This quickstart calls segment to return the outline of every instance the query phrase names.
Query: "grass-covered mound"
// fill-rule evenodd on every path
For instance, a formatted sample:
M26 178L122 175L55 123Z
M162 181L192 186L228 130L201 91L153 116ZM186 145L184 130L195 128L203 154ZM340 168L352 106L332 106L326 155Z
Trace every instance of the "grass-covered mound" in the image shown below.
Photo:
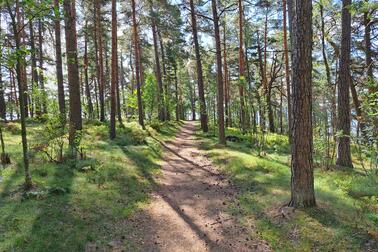
M111 142L108 138L108 126L98 122L87 122L84 126L80 148L85 154L85 159L75 161L66 159L62 162L52 162L44 152L33 152L32 147L40 145L41 137L46 129L46 124L29 123L28 132L28 137L31 150L31 170L34 186L30 192L25 193L22 188L23 176L21 139L19 135L19 127L17 123L9 123L4 126L4 138L7 151L10 155L12 164L0 169L0 251L83 251L89 246L94 246L100 249L108 247L114 241L122 241L125 247L131 246L125 238L130 230L127 219L134 211L148 202L148 193L153 182L152 175L159 171L159 162L162 152L160 145L150 135L163 140L172 137L180 124L174 123L160 125L159 132L150 127L145 132L135 123L128 123L121 127L117 128L117 138Z
M356 164L356 169L347 171L325 170L320 165L316 165L315 174L315 187L318 207L304 210L300 209L287 216L283 217L279 209L290 200L290 182L291 176L289 164L289 148L287 136L271 134L265 136L255 135L242 135L237 129L229 129L227 135L237 136L238 141L227 141L227 147L219 147L215 134L206 134L198 133L198 139L204 139L202 147L206 154L231 177L234 183L241 191L235 203L229 208L230 212L238 218L243 225L247 226L256 225L257 235L268 242L274 251L376 251L378 247L378 176L372 171L367 174ZM319 161L322 157L316 157Z

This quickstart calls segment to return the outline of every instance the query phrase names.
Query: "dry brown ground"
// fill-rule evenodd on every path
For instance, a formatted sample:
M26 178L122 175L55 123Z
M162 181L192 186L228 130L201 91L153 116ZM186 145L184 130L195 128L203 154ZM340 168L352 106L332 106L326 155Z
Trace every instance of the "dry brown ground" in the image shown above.
M164 143L165 151L164 163L162 167L162 172L155 180L157 181L150 205L144 210L133 216L131 220L137 233L133 234L129 237L138 249L142 251L165 251L169 252L186 251L270 251L269 245L265 242L252 236L254 229L242 227L234 217L227 214L227 208L238 192L227 177L223 174L203 155L199 149L200 142L193 137L196 129L196 122L187 122L181 129L174 140Z

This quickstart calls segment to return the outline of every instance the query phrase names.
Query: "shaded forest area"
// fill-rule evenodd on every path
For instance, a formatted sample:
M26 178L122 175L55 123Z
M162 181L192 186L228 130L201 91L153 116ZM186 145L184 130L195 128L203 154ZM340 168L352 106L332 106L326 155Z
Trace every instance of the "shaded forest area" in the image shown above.
M129 224L134 215L154 202L151 195L158 187L167 152L174 152L163 143L177 142L181 149L187 148L185 141L195 141L197 154L211 161L219 172L235 186L237 192L227 205L227 212L242 227L254 229L242 234L265 241L269 250L302 251L378 251L378 3L370 0L248 0L138 0L123 1L111 0L0 0L0 131L1 155L0 178L0 251L96 251L104 248L115 251L120 248L130 251L144 250L136 240L149 236L144 229L133 235L138 228ZM199 121L197 132L186 131L188 121ZM202 164L193 164L178 154L185 161L184 170L198 169ZM180 139L186 134L192 135L193 139ZM231 245L227 250L236 251L237 246Z

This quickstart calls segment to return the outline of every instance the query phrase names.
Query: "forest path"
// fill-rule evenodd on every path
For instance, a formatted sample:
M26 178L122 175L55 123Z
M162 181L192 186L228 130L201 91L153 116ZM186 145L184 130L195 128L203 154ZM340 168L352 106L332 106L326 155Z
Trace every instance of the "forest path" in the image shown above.
M162 173L157 177L158 182L152 195L152 202L144 211L133 216L132 221L139 234L133 234L131 238L140 251L165 251L169 252L186 251L270 251L268 244L258 239L251 239L252 228L247 229L240 226L234 218L226 213L227 207L237 194L237 190L232 185L225 175L220 172L202 152L199 148L200 142L194 138L197 122L186 122L179 131L174 140L162 143L165 149L164 162L162 166Z

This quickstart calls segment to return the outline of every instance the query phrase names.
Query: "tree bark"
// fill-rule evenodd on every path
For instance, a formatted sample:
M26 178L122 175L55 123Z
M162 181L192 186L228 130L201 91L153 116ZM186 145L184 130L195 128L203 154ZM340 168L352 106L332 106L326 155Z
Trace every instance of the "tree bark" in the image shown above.
M226 127L230 127L230 117L231 117L230 113L231 113L229 105L229 86L228 77L229 71L228 73L227 53L227 40L226 23L224 23L223 28L223 56L224 80L224 86L225 106L225 117L226 115L225 121L225 125Z
M92 119L93 119L93 104L92 102L90 88L89 83L88 66L89 68L88 53L88 30L87 21L85 24L85 29L84 48L84 70L85 86L85 90L87 101L88 110L89 118Z
M145 129L144 120L144 114L142 101L141 86L142 84L141 79L140 62L141 62L139 46L139 39L137 23L136 17L136 13L135 0L131 0L132 6L133 38L134 42L135 64L135 69L137 94L138 112L138 116L139 124L143 127L141 128Z
M117 42L117 12L116 8L117 8L116 0L112 0L112 47L111 52L112 50L111 71L111 86L110 95L111 103L110 124L109 135L110 139L114 139L116 136L116 87L118 84L118 65Z
M197 79L199 97L200 107L200 112L201 128L204 132L208 132L208 118L206 104L204 88L203 74L202 63L198 38L197 26L196 11L193 0L190 0L190 7L192 28L192 32L195 49L196 61Z
M294 16L291 20L292 32L292 43L294 50L292 56L292 72L293 104L292 150L291 183L291 200L288 206L297 207L311 207L316 205L315 199L314 188L313 161L312 153L313 149L312 122L312 29L312 0L295 0Z
M63 118L67 117L66 116L64 87L63 82L63 71L62 60L61 39L60 14L59 5L59 0L54 0L55 16L54 24L55 30L55 36L56 66L56 72L57 80L58 92L58 96L59 110Z
M74 155L75 154L77 131L82 129L82 119L81 115L82 111L81 107L80 90L80 84L78 64L77 45L76 20L76 15L75 0L64 0L63 5L64 3L65 20L65 37L66 43L67 65L68 74L69 94L69 103L70 113L69 118L70 122L69 133L69 143Z
M336 86L332 84L330 67L328 61L326 50L325 37L325 29L324 12L324 8L321 2L320 4L320 8L321 28L321 35L322 48L323 62L325 67L327 80L327 83L332 95L331 98L331 113L332 117L331 121L332 127L332 131L334 140L336 140L337 123L336 104L335 90Z
M364 24L365 28L364 32L365 48L365 52L366 72L368 78L372 80L374 80L373 69L372 53L371 44L371 21L368 10L364 14ZM377 84L374 88L370 88L369 92L374 92L378 91L378 86ZM365 0L365 2L369 3L369 0Z
M219 27L219 19L216 0L211 0L212 4L212 12L214 28L214 33L216 49L216 58L217 80L217 105L218 127L218 131L219 137L218 135L218 140L220 144L225 145L226 143L225 135L224 118L224 88L223 83L222 66L221 43Z
M244 86L246 81L245 68L244 49L243 28L243 20L244 16L243 11L242 0L238 0L239 18L239 83L240 115L240 122L243 133L247 132L246 131L246 118L245 105L244 90Z
M266 87L266 80L264 72L264 65L261 50L261 44L259 34L257 31L257 40L258 56L259 68L261 79L261 83L263 91L263 98L264 100L266 90L265 85ZM257 98L259 106L259 120L261 131L264 132L265 130L265 111L263 102L261 98L261 96L257 90Z
M98 48L98 80L99 92L100 114L100 121L103 122L105 121L105 104L104 89L105 83L104 70L103 49L102 31L101 18L101 4L100 0L96 0L95 6L97 15L95 20L96 22L97 40L99 41L97 42Z
M152 29L153 39L154 52L156 68L155 71L158 87L158 92L157 97L158 101L157 107L158 105L158 119L161 121L165 121L164 102L164 93L160 62L159 53L158 41L157 34L156 15L153 10L153 1L151 0L149 1L150 7L151 25Z
M2 42L4 41L0 41L0 79L0 118L6 120L6 106L4 94L5 94L5 86L2 77ZM1 17L1 12L0 15L0 37L2 36Z
M340 63L338 87L338 108L337 129L341 135L337 137L337 156L336 165L342 167L353 167L351 156L350 145L350 133L351 129L350 108L349 94L351 78L350 71L350 61L351 39L351 15L349 9L348 9L351 3L351 0L343 0L342 13L342 33Z
M17 79L19 91L19 103L21 118L20 122L21 126L21 133L22 143L23 155L25 182L25 189L28 190L32 188L32 180L29 168L29 159L27 138L26 121L26 115L24 99L24 95L25 91L22 82L22 70L25 64L25 58L20 56L17 57L16 69ZM17 21L15 17L19 15L20 9L19 4L19 0L16 0L16 9L14 14L11 9L11 5L8 0L6 1L8 12L11 18L11 22L15 43L15 48L19 53L21 49L21 41L20 34L21 30L19 29L20 25Z
M284 50L285 70L285 76L287 96L287 100L288 118L288 129L289 143L292 143L291 131L292 119L292 115L291 94L290 76L289 57L289 52L287 42L287 7L286 0L282 0L283 14L283 44Z
M47 94L45 89L44 76L44 67L43 48L43 23L41 19L39 19L38 22L38 28L39 48L39 80L41 100L41 109L42 115L47 113Z

